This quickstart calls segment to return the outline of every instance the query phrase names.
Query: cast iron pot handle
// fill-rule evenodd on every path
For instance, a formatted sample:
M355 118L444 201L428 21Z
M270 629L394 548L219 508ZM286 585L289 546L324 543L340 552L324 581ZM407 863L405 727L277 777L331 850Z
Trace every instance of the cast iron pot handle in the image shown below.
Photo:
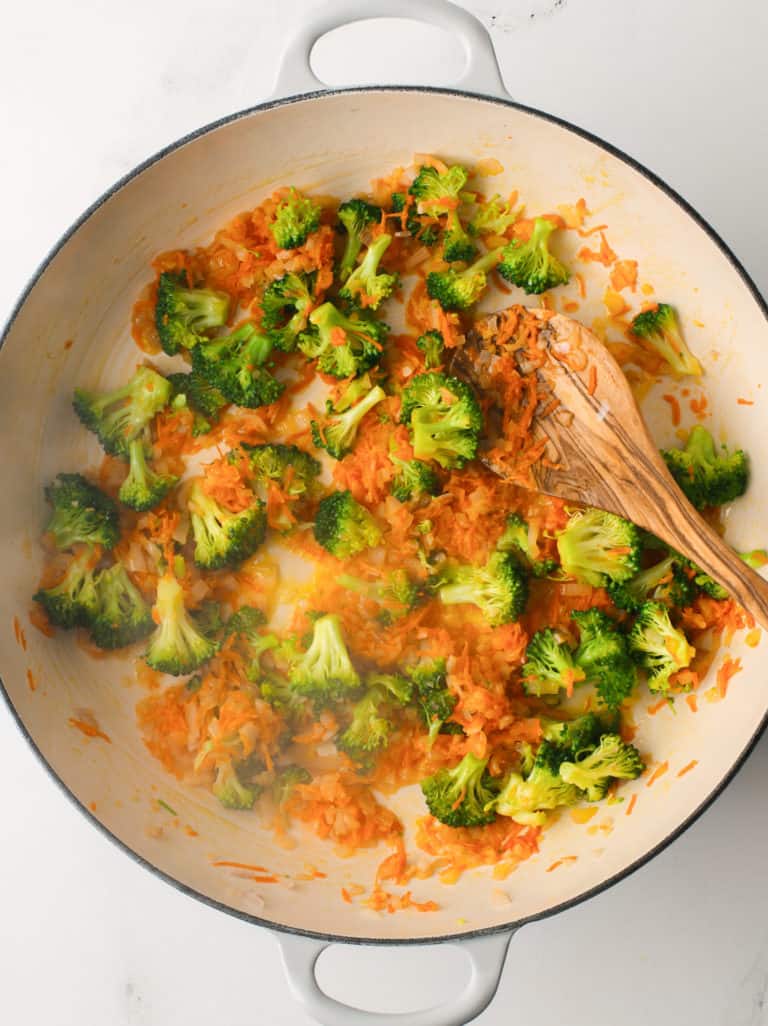
M448 0L364 0L331 0L306 15L306 20L285 50L278 73L273 96L279 98L323 90L327 87L316 77L311 68L310 55L314 45L323 35L345 24L382 17L410 19L441 27L457 36L464 45L467 66L456 86L471 92L505 98L509 97L503 83L491 38L484 25L472 14Z
M315 974L315 965L319 956L331 942L285 933L276 933L289 985L295 998L315 1020L323 1026L463 1026L475 1018L488 1006L497 990L512 932L502 932L480 937L451 942L460 946L469 956L471 967L470 978L462 994L444 1004L417 1012L399 1013L378 1013L350 1007L328 996L319 988Z

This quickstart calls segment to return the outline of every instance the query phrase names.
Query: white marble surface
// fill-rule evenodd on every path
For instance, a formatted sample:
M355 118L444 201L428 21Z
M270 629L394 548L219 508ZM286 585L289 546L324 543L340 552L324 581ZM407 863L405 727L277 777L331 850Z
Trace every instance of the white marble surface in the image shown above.
M281 49L311 0L162 0L116 4L95 0L29 0L4 9L0 93L2 248L0 252L0 318L5 316L41 256L92 199L148 154L203 123L268 96ZM271 936L187 899L132 863L91 828L54 787L0 706L0 774L4 815L0 851L0 1021L21 1026L304 1026L308 1021L290 1001ZM680 190L730 242L764 292L768 292L765 244L768 168L766 115L768 7L760 0L465 0L492 30L509 89L517 99L570 119L625 148ZM477 1023L588 1026L760 1026L768 1023L768 893L765 870L768 841L768 740L764 740L737 779L707 815L654 862L611 891L557 918L527 928L514 939L498 998ZM430 1003L445 992L445 979L461 973L462 957L439 948L390 952L334 949L321 976L333 993L368 1007L405 1010ZM424 80L449 85L459 52L454 42L419 29L378 35L374 54L328 38L318 56L337 82Z

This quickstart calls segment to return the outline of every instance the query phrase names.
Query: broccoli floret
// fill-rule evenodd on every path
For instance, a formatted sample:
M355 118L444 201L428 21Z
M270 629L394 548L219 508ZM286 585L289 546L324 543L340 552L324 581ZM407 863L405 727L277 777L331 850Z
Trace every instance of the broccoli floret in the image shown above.
M353 498L349 490L333 492L321 500L317 510L314 528L314 535L317 542L333 555L341 559L345 559L379 543L381 539L381 531L370 513Z
M254 553L264 540L266 531L266 508L264 503L255 499L252 505L237 513L230 512L205 492L198 481L193 486L189 499L189 509L195 545L194 558L196 565L204 569L211 570L237 566Z
M177 373L169 375L167 379L172 389L171 405L174 410L188 408L193 415L193 436L197 437L209 432L216 421L221 410L228 405L228 401L220 391L195 370L189 373Z
M535 633L529 642L526 651L526 659L523 669L523 686L526 693L538 697L546 695L557 695L562 688L570 693L574 685L584 680L585 676L584 670L575 664L573 651L556 630L548 627Z
M576 805L584 795L580 789L562 779L559 773L559 768L565 757L565 751L544 740L538 748L532 768L527 777L515 772L510 773L505 780L495 803L495 811L500 815L508 817L521 824L528 825L542 825L546 820L546 812L561 806Z
M98 608L90 624L91 637L98 647L109 650L123 648L150 634L154 628L151 610L136 587L122 564L118 563L101 572L96 579Z
M631 330L634 335L648 343L667 363L676 376L699 376L703 374L703 370L698 360L689 349L682 336L674 308L667 304L661 303L654 309L645 311L637 315L632 321Z
M476 456L483 424L481 408L470 386L461 380L436 372L429 372L414 377L403 391L402 400L401 421L410 425L412 443L416 459L433 459L445 469L459 468Z
M42 606L52 624L67 629L79 626L89 626L98 612L99 604L96 583L96 576L93 569L94 558L91 550L85 549L72 559L60 583L52 587L38 590L32 598Z
M66 549L77 543L98 545L107 550L113 548L120 536L118 510L114 501L80 474L59 474L53 483L46 487L45 495L53 511L45 531L52 535L57 548Z
M167 380L148 367L140 367L126 385L106 393L96 393L81 389L75 389L73 404L76 413L84 426L95 434L106 452L114 456L127 457L128 444L142 433L152 419L170 401L171 387Z
M618 734L607 734L602 737L598 746L592 753L578 761L566 761L560 764L560 776L567 784L571 784L586 792L586 796L589 801L598 801L605 797L612 781L616 779L635 779L644 771L645 767L639 752L633 745L623 742Z
M690 502L698 509L722 505L744 495L748 485L749 472L746 454L741 449L730 453L723 449L719 453L709 430L698 424L690 432L685 448L662 450L662 455L673 477Z
M343 282L347 279L355 265L363 242L363 233L371 226L380 222L382 213L381 208L361 199L352 199L341 204L338 209L338 220L347 232L347 239L343 256L339 266L338 277Z
M298 344L299 348L308 358L317 360L317 366L323 373L339 378L357 377L380 361L389 328L385 323L359 314L346 315L329 302L315 309L310 316L310 330L300 335Z
M375 686L370 688L353 706L351 722L336 740L337 748L351 757L354 761L367 765L371 754L385 747L388 743L393 727L392 721L382 714L382 708L387 703L388 694L383 690Z
M312 780L312 776L307 769L296 764L291 764L277 772L272 786L272 794L274 803L279 810L284 810L288 802L293 795L297 786L307 784Z
M294 249L303 245L309 235L319 228L321 208L292 187L287 197L280 201L275 211L274 220L269 227L278 249Z
M257 642L263 637L257 630L267 622L266 614L257 607L245 605L240 607L224 624L224 636L240 636L250 642Z
M403 460L390 453L390 460L398 471L391 484L391 493L399 501L403 503L415 498L425 495L433 496L439 494L441 490L440 480L435 472L425 463L419 460Z
M335 411L329 402L328 415L322 425L313 419L311 425L313 442L319 448L323 448L336 460L342 459L354 446L359 426L365 415L377 404L387 397L379 385L372 387L369 393L355 405L340 413Z
M497 797L496 783L486 771L488 760L479 758L470 752L466 754L458 765L450 769L441 769L420 783L430 814L444 824L455 827L468 827L484 825L493 821L496 815L492 807Z
M570 272L549 250L549 238L556 226L550 221L544 218L536 218L530 240L525 242L514 238L503 250L502 257L496 268L499 274L509 282L521 288L528 294L540 294L569 281Z
M178 481L178 476L158 474L147 464L144 440L140 437L129 442L129 472L119 489L119 499L127 506L137 511L147 511L158 505Z
M398 274L379 271L379 265L392 240L392 235L382 233L368 248L363 260L352 272L347 279L339 294L341 298L361 309L377 309L381 302L390 296L398 284Z
M471 260L476 252L476 247L464 228L459 217L458 210L461 200L461 193L469 175L464 167L454 166L442 173L432 167L422 166L410 188L410 193L418 200L420 209L434 216L447 215L446 228L443 240L443 257L448 262Z
M487 286L487 273L497 265L503 249L495 249L485 253L466 269L460 271L450 268L444 271L433 271L427 275L427 291L429 296L437 301L445 311L465 311L477 301Z
M439 733L464 733L460 725L454 721L447 722L454 710L457 700L447 687L446 660L435 660L409 667L406 672L412 683L414 696L428 730L430 744Z
M244 443L241 448L247 455L251 470L258 479L278 481L289 495L296 497L305 495L311 488L322 470L319 462L311 455L297 446L271 443L258 445L251 445Z
M498 551L513 553L525 568L537 578L546 577L556 569L557 565L556 561L552 559L537 559L533 557L529 528L525 520L518 513L512 513L507 518L505 529L497 542L496 547Z
M261 301L262 313L262 327L269 332L276 348L288 352L294 351L300 333L306 329L309 315L314 299L314 291L316 276L314 272L310 274L298 273L290 273L270 283L265 290Z
M567 758L574 761L593 751L598 744L601 738L607 731L602 719L592 712L568 721L542 720L542 739L551 743L566 753ZM615 721L615 716L610 718Z
M614 514L601 510L590 508L575 513L570 518L565 528L557 537L557 546L563 570L569 575L584 581L594 587L604 586L610 580L619 582L629 579L638 571L641 546L639 532L635 525Z
M407 216L405 227L412 237L424 246L433 247L438 242L440 235L439 226L435 219L430 216L426 218L415 213L415 206L411 205ZM392 213L401 213L406 206L407 196L403 193L396 192L391 194L391 204L390 208Z
M392 674L380 672L368 673L365 684L370 688L378 688L385 694L387 698L401 705L407 705L413 700L413 683L400 674Z
M241 781L231 759L227 759L218 764L214 783L212 789L214 795L225 808L232 810L251 810L260 792L259 788L245 786Z
M671 675L689 666L695 654L695 650L689 643L683 631L672 626L667 608L659 603L647 602L639 609L636 621L629 634L629 647L634 658L647 672L649 690L664 694L669 691Z
M198 629L208 637L218 639L222 635L226 621L224 617L221 604L217 601L208 599L203 601L194 611L194 621Z
M424 354L425 369L432 370L441 366L443 361L444 347L444 339L442 333L437 330L430 330L421 335L417 340L417 346Z
M259 682L258 687L262 699L279 712L290 722L300 721L310 709L307 699L296 691L285 678L276 674L269 674Z
M450 568L442 575L438 593L440 600L445 604L472 604L478 607L489 625L496 626L519 619L525 607L528 595L527 579L515 558L510 553L494 553L483 567L464 565Z
M228 316L230 298L226 293L205 288L188 288L185 273L162 272L158 282L155 315L155 323L163 350L169 355L174 355L181 349L192 349L201 341L205 340L206 333L225 324Z
M682 570L676 555L671 555L623 582L609 582L607 589L615 605L620 608L635 613L646 600L659 601L666 605L680 607L686 605L690 600L692 593L691 581Z
M632 692L637 682L636 669L632 661L626 636L619 631L615 622L600 609L592 608L584 611L576 611L571 614L579 629L580 637L575 656L576 665L584 671L587 681L594 684L600 701L610 709L617 709Z
M518 211L511 208L508 202L503 201L500 195L496 194L480 206L468 227L471 234L480 235L491 234L501 236L518 219Z
M289 673L290 684L298 695L311 699L318 705L334 702L354 694L360 685L360 678L349 656L342 633L339 618L334 614L326 614L315 620L312 640L307 650L292 666Z
M273 376L269 368L274 341L272 337L258 331L252 323L245 323L229 335L200 344L193 351L193 369L217 388L228 401L247 408L255 408L275 402L283 392L284 385Z
M371 582L346 574L339 575L335 580L338 585L356 593L364 595L374 601L382 603L396 603L401 610L382 609L376 617L379 622L389 624L400 616L405 615L413 609L421 597L421 590L418 584L410 580L407 573L403 568L391 572L384 581Z
M154 614L158 626L149 641L145 659L149 666L155 670L177 676L193 672L216 653L219 644L199 632L185 607L183 589L174 574L169 572L159 579Z

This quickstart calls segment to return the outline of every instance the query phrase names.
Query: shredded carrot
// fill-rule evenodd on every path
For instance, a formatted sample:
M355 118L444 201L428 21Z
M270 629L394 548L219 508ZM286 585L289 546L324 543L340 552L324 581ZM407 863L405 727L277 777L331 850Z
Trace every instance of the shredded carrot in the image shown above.
M98 738L104 740L108 743L111 743L111 738L96 725L70 716L68 723L73 727L81 732L88 738Z
M668 705L668 701L666 696L655 703L647 707L648 714L653 716L663 708Z
M617 260L610 275L610 280L612 288L618 292L628 287L633 292L637 289L638 263L634 260Z
M583 247L577 252L577 257L585 263L594 262L602 263L605 267L610 267L617 259L616 254L608 243L603 231L600 231L601 243L598 250L590 250L587 246Z
M746 406L750 406L754 405L754 401L739 397L736 404Z
M630 798L627 807L625 811L625 815L630 816L634 810L637 800L638 796L635 792Z
M689 772L695 768L698 764L698 760L694 759L687 764L677 773L677 778L682 777Z
M668 761L665 760L658 765L647 781L646 786L650 787L668 771L669 767Z
M698 707L696 695L691 694L686 696L686 702L690 708L691 712L695 713L698 711Z
M741 671L742 667L741 658L726 657L717 672L716 681L718 692L721 698L725 698L730 681L735 674Z
M343 887L341 889L341 894L342 898L346 903L351 904L353 903L352 898L347 888Z
M676 396L668 393L661 396L661 397L670 407L673 426L678 426L681 421L681 411L679 402Z
M216 860L211 863L213 867L218 867L233 868L245 870L255 873L269 874L269 870L263 866L244 863L235 861L225 860Z
M564 865L570 864L578 860L578 856L571 855L573 856L564 856L554 862L547 868L546 872L551 872L559 868Z
M37 682L35 677L33 674L31 669L27 669L26 674L28 684L30 691L34 692L37 687Z
M597 387L597 370L594 364L589 365L589 371L587 388L589 395L594 395Z

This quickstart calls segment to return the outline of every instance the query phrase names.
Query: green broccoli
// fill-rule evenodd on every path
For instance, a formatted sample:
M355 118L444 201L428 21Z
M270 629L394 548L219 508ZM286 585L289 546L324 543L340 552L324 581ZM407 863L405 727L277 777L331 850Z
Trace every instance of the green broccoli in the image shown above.
M117 563L102 572L96 577L97 610L90 624L91 637L98 647L109 650L123 648L150 634L154 628L151 610L121 563Z
M480 406L470 386L461 380L436 372L430 372L413 377L402 393L401 422L409 424L415 458L420 459L433 459L445 469L459 468L476 456L483 422Z
M308 274L291 272L270 283L265 290L261 300L262 316L262 328L269 332L276 348L289 353L295 349L299 334L306 329L309 315L314 301L314 292L316 277L314 272Z
M453 566L441 573L438 594L443 604L471 604L478 607L489 625L496 626L519 619L525 607L528 595L527 580L516 559L510 553L494 553L483 567L467 565Z
M313 486L321 471L320 463L311 455L297 446L274 443L254 445L243 443L242 450L246 455L252 472L258 480L275 480L292 497L304 496Z
M575 654L576 665L584 672L587 682L594 684L600 701L610 709L617 709L633 691L637 681L636 669L632 660L626 636L620 632L616 623L600 609L594 607L587 610L572 612L571 616L579 628L579 645Z
M159 504L179 480L177 476L158 474L146 462L145 442L140 436L129 443L129 473L120 487L118 494L120 501L130 508L140 512L150 510Z
M353 270L363 243L363 235L367 229L381 221L382 209L362 199L353 199L343 203L339 206L337 215L340 223L346 231L347 239L343 256L339 266L338 276L343 283Z
M570 271L549 251L549 238L557 226L552 222L540 217L535 220L531 237L527 243L514 238L503 250L502 257L496 268L499 274L505 279L523 290L528 294L540 294L569 281Z
M482 759L469 752L463 758L459 764L450 769L441 769L420 783L430 814L444 824L455 827L466 827L481 826L491 822L497 817L493 807L497 798L497 784L486 770L488 759Z
M169 355L174 355L182 349L191 349L206 338L206 333L225 324L228 317L230 298L226 293L205 288L188 288L185 273L163 272L158 281L155 315L155 323L163 350Z
M45 487L45 495L53 511L45 530L52 535L57 548L66 549L77 543L98 545L107 550L113 548L120 536L118 512L116 503L80 474L59 474L53 483Z
M529 527L525 520L517 513L512 513L507 518L505 528L496 545L497 551L513 553L518 559L526 570L538 578L546 577L556 569L558 563L553 559L538 559L533 557Z
M459 724L449 719L454 710L457 699L447 687L446 660L438 659L409 667L405 672L413 685L413 695L427 727L430 743L433 742L438 733L456 734L464 732Z
M332 703L354 694L360 686L360 677L351 661L342 633L339 618L334 614L326 614L315 620L312 640L306 652L298 657L290 669L289 678L291 686L298 695L311 699L317 705Z
M620 779L634 779L641 775L645 767L639 752L633 745L623 742L618 734L605 734L594 751L577 761L566 761L560 764L560 777L568 784L573 785L584 791L589 801L598 801L605 797L613 780Z
M216 422L222 409L228 405L228 401L221 392L200 374L194 370L189 373L173 373L167 378L172 390L171 409L178 410L187 407L193 415L193 428L192 433L194 437L208 433Z
M393 238L391 235L383 233L369 246L361 263L352 271L339 293L342 299L361 309L377 309L382 301L388 298L398 285L398 274L379 271L379 265Z
M386 625L407 614L414 608L422 596L422 592L418 584L412 581L404 569L397 569L389 573L384 581L370 582L345 573L336 577L336 583L349 590L365 596L374 601L387 604L387 608L382 609L377 616L377 620ZM392 603L396 603L397 609L390 608Z
M575 663L573 650L555 629L545 628L536 632L529 642L526 651L526 659L523 669L523 687L526 693L538 697L549 695L557 695L562 689L570 692L573 686L583 681L585 677L584 670Z
M609 582L607 589L615 605L620 608L635 613L646 600L661 601L664 605L681 607L687 605L691 598L693 589L690 580L680 567L676 554L670 554L664 559L623 582Z
M213 793L223 807L232 810L251 810L260 792L259 788L246 786L241 782L231 757L217 764L216 775L212 788Z
M638 571L641 546L638 528L632 523L614 514L601 510L589 508L574 513L563 530L557 535L557 546L563 570L567 574L596 587L604 586L610 581L620 582L629 579Z
M432 370L442 366L444 355L444 339L442 333L437 330L430 330L421 335L417 340L417 346L424 354L424 361L426 370Z
M266 532L266 505L255 498L252 505L237 513L230 512L204 491L198 480L193 486L189 499L189 509L195 545L194 558L196 565L203 569L211 570L237 566L254 553L264 540Z
M181 585L173 573L167 572L158 582L154 616L158 625L148 644L145 659L149 666L155 670L177 676L192 673L213 656L218 649L218 644L200 633L187 611L184 602L184 593Z
M292 764L277 771L272 787L272 794L274 803L278 810L283 811L294 793L297 786L307 784L312 780L312 776L307 769L296 764Z
M311 421L312 436L315 446L326 450L336 461L342 459L354 446L360 424L367 413L377 404L387 397L381 386L372 387L369 393L355 405L340 413L335 411L329 401L326 420L321 424L314 420Z
M667 608L659 603L647 602L639 609L636 621L629 634L629 647L634 658L647 672L649 690L666 695L670 686L670 676L689 666L695 654L695 650L689 643L683 631L672 626Z
M289 723L293 723L301 721L311 709L306 697L298 693L285 678L277 674L267 674L258 683L260 697L273 708L284 716Z
M213 639L218 639L222 636L226 620L224 616L221 603L207 598L194 610L194 622L198 629L205 635Z
M371 754L387 746L394 724L381 711L387 704L388 694L382 689L373 685L353 706L351 722L336 739L337 748L345 753L354 761L365 766L369 766Z
M430 248L436 245L440 236L438 221L430 215L424 216L415 213L415 207L411 204L406 220L406 228L412 237L423 245ZM391 204L390 208L392 213L401 213L406 206L407 198L406 194L399 192L391 193Z
M328 301L315 309L310 316L310 330L300 335L298 345L300 350L310 359L316 359L319 371L337 378L349 378L359 376L380 361L389 329L385 323L356 313L347 316Z
M425 463L419 460L403 460L390 453L389 458L398 471L391 484L391 494L399 501L403 503L425 495L433 496L439 494L441 490L441 482L436 473Z
M689 349L682 336L674 308L667 304L661 303L653 309L643 311L634 318L631 324L631 330L634 335L648 343L655 352L664 359L676 376L702 376L703 370L698 360Z
M465 311L477 301L487 286L487 272L496 267L503 249L498 248L485 253L465 269L460 271L450 268L444 271L432 271L427 276L427 291L430 298L435 299L445 311Z
M378 671L367 674L365 679L366 685L370 688L377 688L385 694L388 700L403 706L410 704L413 698L413 684L406 677L396 673L392 674Z
M75 389L73 404L76 413L85 427L96 435L105 451L114 456L127 457L129 443L143 432L153 418L170 401L171 387L167 380L148 367L140 367L125 386L105 393L98 393L80 389Z
M381 530L370 513L353 498L349 490L332 492L321 500L317 510L314 528L314 536L318 543L330 553L340 559L346 559L370 547L378 545L382 536Z
M533 767L527 777L513 771L506 777L493 807L498 814L510 818L523 825L543 825L547 818L546 813L558 807L575 805L583 798L583 791L562 779L558 771L566 755L563 749L546 741L542 741L535 756Z
M283 392L285 386L272 375L270 358L275 342L270 335L262 333L251 323L245 323L230 334L199 344L192 352L193 369L216 388L228 401L247 408L256 408L274 403Z
M507 230L517 219L519 215L519 211L512 209L508 202L502 200L500 195L496 194L480 205L477 212L468 225L468 229L471 234L478 235L490 234L499 236L504 235Z
M309 236L319 228L321 208L292 187L286 197L278 203L270 230L278 248L284 250L295 249L303 245Z
M714 506L719 506L738 498L745 493L748 485L749 471L746 454L740 449L730 453L724 450L718 452L710 432L701 425L695 425L691 431L684 449L672 449L662 450L662 455L674 479L691 503L698 509Z
M595 749L603 735L608 732L602 718L591 712L571 720L561 721L541 719L542 729L542 740L550 742L566 753L566 757L572 761L578 760ZM616 725L616 716L611 716L611 728Z
M447 215L445 232L443 240L443 255L446 262L470 261L476 253L476 248L471 238L462 225L458 212L461 200L461 195L468 176L466 169L456 165L441 173L434 167L422 166L412 184L409 191L417 200L421 209L434 216Z
M60 583L52 587L38 590L32 598L44 608L50 622L56 626L68 629L78 626L89 626L98 612L99 604L93 562L93 552L89 549L83 549L79 554L73 557Z

